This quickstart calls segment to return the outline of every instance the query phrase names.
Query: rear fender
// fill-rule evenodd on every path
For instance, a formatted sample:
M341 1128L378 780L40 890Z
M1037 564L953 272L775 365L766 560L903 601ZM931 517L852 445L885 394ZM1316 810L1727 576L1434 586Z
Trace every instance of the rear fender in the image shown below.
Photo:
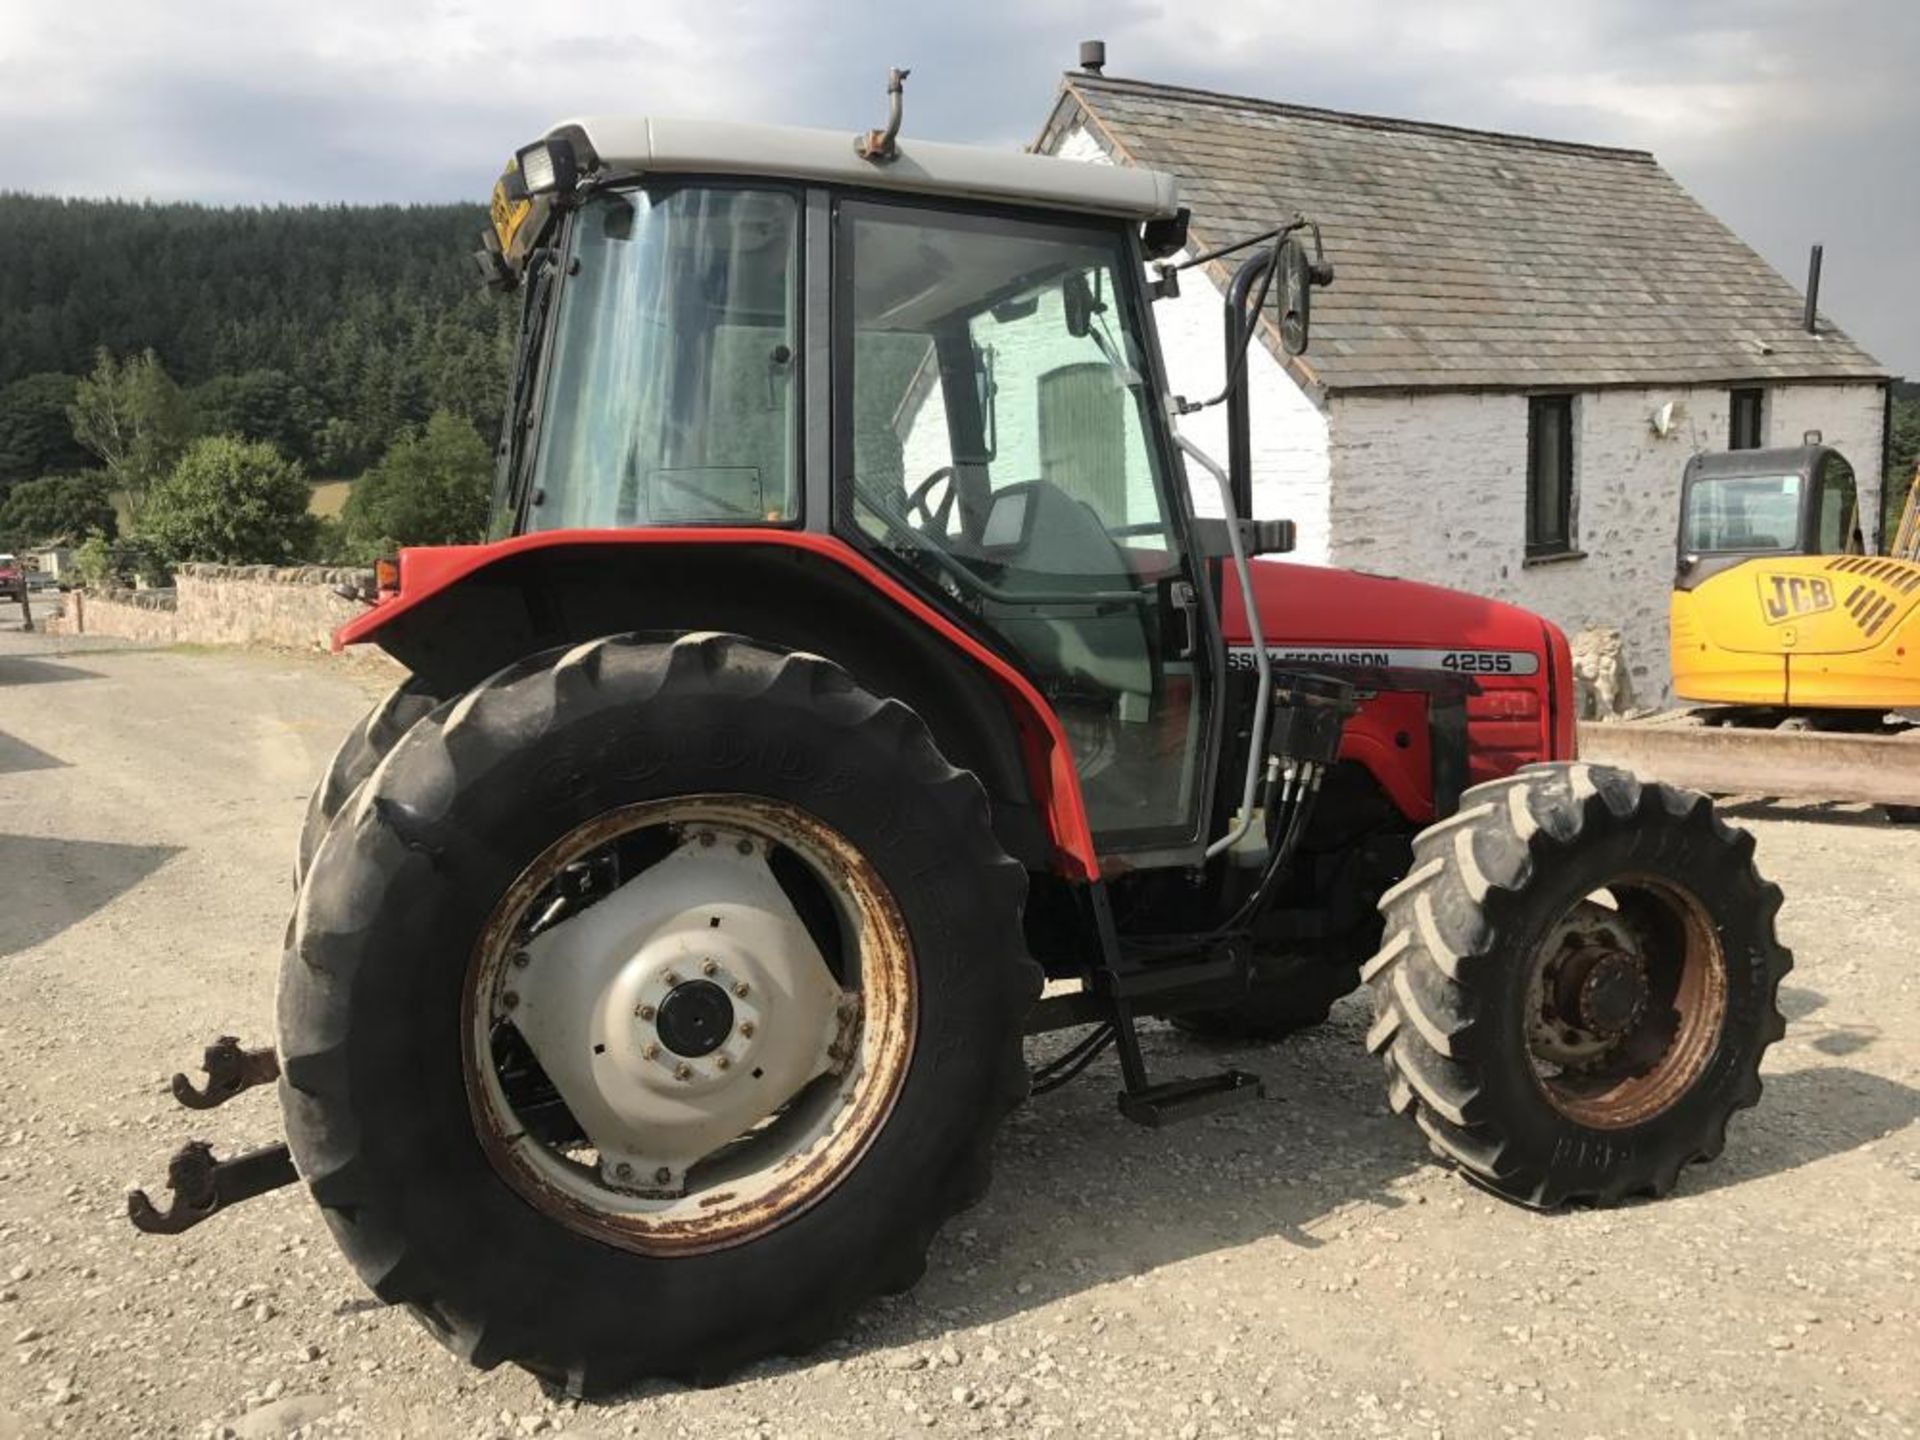
M839 539L796 530L709 528L541 532L486 545L411 549L401 553L398 591L336 632L334 647L372 642L449 694L463 690L517 658L567 643L623 631L724 630L830 658L876 692L895 696L921 714L949 759L979 775L993 803L996 833L1022 863L1083 880L1098 876L1098 864L1079 782L1058 716L1019 669Z

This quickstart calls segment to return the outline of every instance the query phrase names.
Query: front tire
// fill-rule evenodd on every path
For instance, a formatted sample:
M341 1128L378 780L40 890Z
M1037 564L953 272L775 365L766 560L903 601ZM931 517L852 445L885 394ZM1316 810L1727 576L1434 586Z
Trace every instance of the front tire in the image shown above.
M1376 1008L1368 1047L1384 1058L1392 1107L1416 1120L1436 1150L1490 1190L1538 1209L1667 1193L1686 1164L1718 1155L1732 1114L1759 1100L1761 1056L1785 1031L1776 992L1792 961L1774 933L1781 892L1761 879L1752 863L1753 837L1720 821L1707 798L1597 765L1538 765L1466 792L1459 813L1416 837L1414 869L1380 901L1387 924L1384 946L1364 971Z
M278 998L283 1104L294 1159L348 1258L382 1300L407 1304L447 1346L481 1367L512 1360L580 1394L601 1393L649 1376L713 1381L764 1355L806 1352L829 1338L866 1299L913 1284L937 1226L985 1191L991 1134L1027 1090L1019 1024L1040 983L1021 941L1025 872L997 846L979 782L948 764L911 710L865 692L829 662L711 633L666 642L628 636L596 641L502 673L412 728L324 836L302 894ZM535 1094L541 1068L474 1045L475 1015L492 1003L504 1019L542 1002L520 978L548 973L539 948L575 919L541 930L520 925L604 861L642 886L680 855L703 847L778 872L776 836L808 849L799 829L845 843L846 868L865 873L872 915L893 911L901 943L883 956L827 902L797 907L823 951L844 942L843 966L893 965L891 988L837 1013L856 1074L892 1075L888 1093L847 1091L857 1135L790 1124L800 1099L716 1152L725 1160L794 1132L829 1137L791 1155L776 1184L758 1171L698 1190L692 1167L651 1199L645 1181L595 1188L614 1167L575 1090L524 1108L521 1134L491 1126L501 1095ZM716 1068L732 1050L670 1036L666 1004L642 987L598 1012L657 1027L643 1045L606 1031L616 1056L659 1058L694 1091L760 1078L751 1049L725 1077ZM683 935L690 949L663 968L745 996L743 958ZM755 973L748 1004L766 1032L778 1029L782 992ZM697 900L694 936L728 916L725 897ZM572 1163L576 1120L593 1135L599 1159ZM618 878L579 917L589 922L631 888ZM683 1006L682 1031L695 1031L726 1007L708 995L705 1015ZM623 821L686 807L688 816L649 828ZM584 855L550 884L544 867ZM533 1149L540 1163L517 1167L508 1154Z

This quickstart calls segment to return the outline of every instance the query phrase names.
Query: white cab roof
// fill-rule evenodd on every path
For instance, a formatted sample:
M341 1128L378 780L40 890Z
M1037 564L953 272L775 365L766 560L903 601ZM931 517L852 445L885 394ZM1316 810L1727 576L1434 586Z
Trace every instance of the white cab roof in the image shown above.
M898 158L888 163L873 163L858 156L853 132L712 121L695 121L637 116L588 116L567 123L582 127L604 164L614 169L653 173L742 174L1065 209L1143 220L1173 215L1178 207L1177 181L1167 173L1125 166L1095 164L1021 152L900 138Z

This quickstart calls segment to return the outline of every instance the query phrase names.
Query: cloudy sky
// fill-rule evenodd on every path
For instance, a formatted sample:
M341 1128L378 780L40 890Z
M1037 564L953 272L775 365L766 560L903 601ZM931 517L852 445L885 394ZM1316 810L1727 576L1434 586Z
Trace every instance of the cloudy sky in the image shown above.
M1256 0L945 0L937 5L818 0L326 0L0 0L0 189L235 202L482 199L507 152L566 114L614 109L785 121L855 130L879 119L885 66L910 64L909 132L944 139L1020 145L1032 137L1081 38L1106 38L1111 72L1320 105L1651 149L1691 190L1797 283L1811 242L1827 244L1823 309L1897 371L1920 372L1920 0L1348 0L1308 5Z

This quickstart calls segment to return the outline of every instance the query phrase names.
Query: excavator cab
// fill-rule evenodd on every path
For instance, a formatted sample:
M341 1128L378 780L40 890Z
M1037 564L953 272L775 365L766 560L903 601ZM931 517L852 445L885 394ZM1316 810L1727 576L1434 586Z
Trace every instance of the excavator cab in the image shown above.
M1692 458L1684 475L1670 635L1675 692L1695 702L1803 710L1892 710L1920 704L1920 650L1911 650L1913 611L1920 598L1920 566L1867 554L1855 471L1845 457L1830 445L1810 444L1801 447L1702 454Z

